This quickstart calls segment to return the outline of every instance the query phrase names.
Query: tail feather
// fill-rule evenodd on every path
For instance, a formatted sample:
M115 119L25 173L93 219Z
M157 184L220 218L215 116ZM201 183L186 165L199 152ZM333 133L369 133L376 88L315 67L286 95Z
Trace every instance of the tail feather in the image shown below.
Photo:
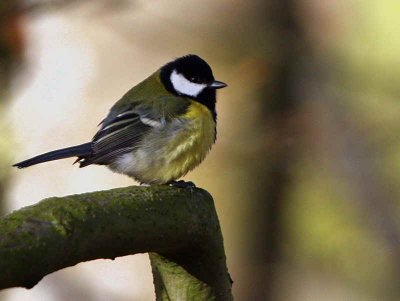
M42 154L37 156L15 164L12 166L19 168L25 168L37 164L55 160L78 156L78 157L87 156L92 153L91 142L79 145L62 149L57 150Z

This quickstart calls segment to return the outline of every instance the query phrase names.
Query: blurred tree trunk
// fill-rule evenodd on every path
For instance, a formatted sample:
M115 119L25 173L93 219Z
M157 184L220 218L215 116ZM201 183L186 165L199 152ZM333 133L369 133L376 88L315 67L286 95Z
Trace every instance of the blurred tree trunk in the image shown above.
M21 21L21 11L19 8L19 1L13 0L15 1L3 1L0 5L0 79L1 101L5 99L4 95L5 95L4 91L7 91L10 83L11 78L17 64L21 61L24 44Z
M267 14L266 21L267 31L273 38L270 44L274 46L272 64L267 67L272 75L272 81L263 88L263 131L260 135L264 139L257 163L250 175L255 190L253 193L254 203L252 215L253 225L256 230L253 234L253 243L249 246L253 278L252 283L247 284L248 290L245 295L245 300L275 300L274 295L277 273L277 268L282 256L282 239L285 235L283 217L287 204L288 194L292 186L292 169L296 164L299 153L299 146L302 128L300 112L302 102L300 88L303 72L310 50L303 26L298 19L299 14L296 0L273 0L265 7ZM253 279L258 279L257 283Z

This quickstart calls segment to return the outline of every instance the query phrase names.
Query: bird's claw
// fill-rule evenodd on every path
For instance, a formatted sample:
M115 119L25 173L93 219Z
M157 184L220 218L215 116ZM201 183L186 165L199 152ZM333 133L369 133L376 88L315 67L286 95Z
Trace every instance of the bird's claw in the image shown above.
M177 181L172 181L168 183L168 185L179 188L192 188L190 189L196 188L196 186L193 182L189 181L188 182L181 180Z

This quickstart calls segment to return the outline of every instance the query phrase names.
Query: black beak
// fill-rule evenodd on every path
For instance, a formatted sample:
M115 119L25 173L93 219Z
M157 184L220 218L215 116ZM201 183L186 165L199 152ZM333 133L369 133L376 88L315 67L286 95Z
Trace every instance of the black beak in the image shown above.
M215 81L210 84L209 87L215 89L220 89L228 86L227 85L227 84L223 82L215 80Z

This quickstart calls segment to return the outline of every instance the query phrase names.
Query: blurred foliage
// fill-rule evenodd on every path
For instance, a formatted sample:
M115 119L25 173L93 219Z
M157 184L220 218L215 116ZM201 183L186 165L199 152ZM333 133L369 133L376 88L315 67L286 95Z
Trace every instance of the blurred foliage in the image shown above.
M400 92L397 79L400 72L399 55L400 40L395 37L400 30L396 15L400 7L397 1L367 3L361 1L341 2L320 4L316 1L269 1L267 22L270 33L264 36L269 42L265 51L270 75L258 97L265 108L262 120L264 127L257 129L258 136L254 142L261 148L254 166L248 165L249 179L247 183L259 187L253 190L254 207L247 219L252 220L254 246L259 250L248 250L254 273L266 280L250 287L245 300L252 300L265 294L263 299L276 300L281 294L275 291L283 286L277 282L285 272L288 264L316 271L315 287L324 285L317 281L319 272L327 274L352 291L373 299L398 300L400 293L396 278L400 276L398 268L398 236L400 225L394 221L399 220L398 202L399 162L398 116ZM369 190L379 197L372 203L364 199ZM348 139L357 150L346 151ZM345 128L349 130L335 132L332 137L332 128ZM384 237L381 232L389 229L391 237ZM342 172L349 168L355 168L350 175ZM304 300L305 296L297 295L295 300ZM374 182L373 189L367 180ZM355 131L361 135L351 135Z
M376 220L371 219L371 214L366 214L371 208L361 199L353 179L344 177L342 173L338 172L337 149L348 132L345 130L329 141L317 141L307 140L312 144L303 146L303 159L296 167L296 177L294 188L290 193L289 205L285 215L285 223L288 227L289 238L286 242L285 255L295 262L305 262L316 270L325 271L349 288L373 299L386 300L398 300L400 294L397 280L399 276L397 264L399 254L396 247L395 237L391 243L383 238ZM329 86L330 96L319 99L318 106L325 106L329 98L337 99L335 106L345 110L344 119L351 120L350 126L355 127L361 135L353 137L353 143L358 144L363 148L368 148L367 156L361 159L367 164L376 167L370 176L377 182L384 182L379 187L387 198L374 199L377 207L399 208L399 147L398 130L400 125L398 116L400 92L397 78L400 73L399 55L400 41L397 37L400 30L400 23L397 16L400 6L399 1L367 1L352 1L345 4L341 3L331 9L329 13L335 20L330 32L320 32L328 38L318 55L326 57L322 61L334 76L329 78ZM326 116L310 115L313 133L310 139L321 139L327 125L318 121ZM400 220L399 210L389 210L377 219L390 220ZM394 223L392 232L397 234L400 230L399 224ZM362 183L364 191L369 191L368 183ZM392 205L390 196L396 201ZM360 168L359 172L364 172L365 168ZM317 109L313 114L322 112ZM323 147L315 145L323 143Z
M365 217L353 198L351 190L341 181L331 175L324 169L316 171L310 161L306 166L302 166L298 173L295 189L291 190L290 205L285 215L285 222L288 226L290 234L285 243L285 254L289 260L302 263L329 274L333 277L341 280L353 289L378 298L384 296L386 298L396 291L397 282L388 282L388 279L396 279L396 274L391 259L390 248L382 244L375 231L371 231ZM295 252L292 251L295 245Z

